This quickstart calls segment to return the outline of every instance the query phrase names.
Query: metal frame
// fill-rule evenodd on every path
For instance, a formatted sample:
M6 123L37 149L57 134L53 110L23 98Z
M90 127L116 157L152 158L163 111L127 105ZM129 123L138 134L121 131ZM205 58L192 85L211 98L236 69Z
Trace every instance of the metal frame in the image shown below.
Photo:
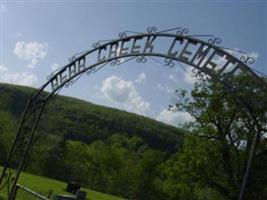
M17 190L21 190L27 193L33 197L35 199L44 200L48 200L50 199L42 195L37 193L38 192L33 191L30 189L22 185L18 184L17 183L16 188L15 194L19 191Z
M89 75L96 72L109 63L113 66L122 64L129 61L136 59L137 62L142 63L146 62L148 58L158 62L163 65L171 68L175 67L177 62L181 62L187 65L194 67L193 73L196 78L201 79L207 74L213 81L221 83L229 94L246 110L248 114L255 123L258 129L254 139L247 165L246 171L244 175L242 187L240 191L239 200L242 200L245 192L245 189L251 166L255 154L262 130L253 111L254 107L259 107L266 103L267 101L254 103L250 102L246 102L246 100L239 97L235 92L243 88L233 88L229 82L225 77L223 73L219 73L213 69L209 69L181 58L170 55L170 53L148 52L133 52L125 54L116 55L105 59L98 60L86 67L85 57L98 52L98 57L103 49L117 44L126 42L130 40L140 40L140 38L144 38L148 40L159 38L163 39L167 38L179 41L186 41L192 44L199 44L204 46L216 53L228 58L233 62L237 64L231 74L233 77L237 70L250 75L252 79L256 80L257 84L267 89L265 81L247 65L254 62L253 58L249 57L245 52L241 52L241 58L236 58L224 49L230 50L219 46L221 39L210 35L188 35L189 30L181 27L161 31L157 31L157 27L149 27L145 33L126 31L119 33L119 39L98 41L92 45L93 49L77 54L70 58L70 63L53 73L48 77L48 81L31 97L26 108L11 149L9 153L7 161L0 178L0 184L7 184L11 181L11 190L8 194L8 199L13 200L15 197L17 183L21 172L25 166L25 160L29 152L42 113L46 104L52 96L60 91L64 86L68 87L74 83L84 74ZM51 92L46 92L51 84L52 87L54 83L66 70L70 70L74 66L75 70L78 64L84 68L68 79L66 79L53 88ZM208 38L208 41L201 40L202 36ZM156 58L164 58L163 62L157 60ZM8 170L10 175L7 175Z

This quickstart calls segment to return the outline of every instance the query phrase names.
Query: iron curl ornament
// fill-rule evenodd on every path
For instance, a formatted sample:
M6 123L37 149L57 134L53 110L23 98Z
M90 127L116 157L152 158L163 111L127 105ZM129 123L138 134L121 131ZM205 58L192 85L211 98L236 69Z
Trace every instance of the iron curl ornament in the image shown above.
M213 37L208 39L208 43L215 45L220 45L222 43L222 39L218 37Z
M176 33L179 35L185 35L189 33L189 29L187 28L178 27Z
M94 49L99 48L99 47L107 42L111 42L113 40L109 39L105 39L107 40L99 40L91 44L91 47ZM82 51L80 54L83 53Z
M157 27L155 26L151 26L153 27L148 27L147 29L147 33L153 33L157 31Z
M116 59L111 61L110 64L112 66L119 65L120 64L122 59L118 58Z
M99 41L96 42L91 45L92 47L93 48L97 48L101 46L99 45L101 45Z
M193 68L192 71L192 76L196 78L198 80L204 80L206 77L204 73L199 70L195 68Z
M250 64L250 65L254 63L256 59L248 54L245 54L240 57L240 61L244 63L245 64Z
M70 62L71 62L75 60L76 58L77 60L77 56L75 55L74 55L67 60Z
M96 72L96 67L94 67L90 68L87 72L86 70L86 75L88 76L95 72Z
M128 36L126 32L127 31L122 31L124 32L119 32L118 36L120 37L118 38L126 38Z
M146 63L147 62L147 58L144 56L140 56L136 58L136 62L141 63Z
M65 83L65 88L69 88L70 86L74 84L75 80L71 80Z
M163 62L164 64L164 66L166 66L170 68L174 68L175 67L175 63L173 59L168 58L164 58Z

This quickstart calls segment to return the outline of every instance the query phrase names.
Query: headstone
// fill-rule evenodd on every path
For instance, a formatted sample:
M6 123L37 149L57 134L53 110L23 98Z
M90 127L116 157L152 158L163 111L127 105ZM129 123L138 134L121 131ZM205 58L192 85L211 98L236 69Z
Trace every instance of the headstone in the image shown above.
M76 197L67 195L56 195L54 198L54 200L77 200Z
M71 193L75 195L77 192L81 187L81 185L73 182L69 182L67 185L66 191Z
M78 190L76 194L76 196L77 200L86 200L86 195L88 194L84 191L82 191Z

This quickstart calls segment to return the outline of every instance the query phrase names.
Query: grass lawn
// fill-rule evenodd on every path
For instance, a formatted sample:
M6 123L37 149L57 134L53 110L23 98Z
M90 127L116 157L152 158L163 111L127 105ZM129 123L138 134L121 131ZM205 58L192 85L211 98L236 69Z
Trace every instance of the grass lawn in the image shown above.
M20 179L19 179L18 183L38 193L44 194L48 194L49 190L53 190L53 194L69 194L64 190L66 187L66 183L52 179L47 178L33 175L26 173L21 173ZM89 189L83 188L82 190L87 192L87 199L90 200L124 200L121 198L110 195L94 191ZM19 191L17 200L29 200L31 199L27 197L24 192L20 192ZM2 196L6 194L5 190L1 191L0 190L0 195ZM2 170L2 168L0 168L0 173Z

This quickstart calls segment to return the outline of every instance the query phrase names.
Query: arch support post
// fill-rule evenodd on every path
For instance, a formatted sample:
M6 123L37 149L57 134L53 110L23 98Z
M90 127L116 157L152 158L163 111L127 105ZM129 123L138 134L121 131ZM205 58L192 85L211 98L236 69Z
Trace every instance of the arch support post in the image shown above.
M245 174L244 174L242 183L239 195L239 200L243 200L245 195L245 192L248 180L251 170L252 163L256 154L256 152L261 135L261 130L258 130L253 139L253 141L250 152L246 168Z
M21 172L24 168L26 159L29 153L29 151L33 141L38 124L45 106L46 102L41 99L34 98L29 101L19 128L15 139L12 146L7 160L1 176L0 182L3 186L3 187L11 181L10 191L8 191L8 200L14 200L16 193L16 186ZM7 177L7 171L9 171L9 175Z

